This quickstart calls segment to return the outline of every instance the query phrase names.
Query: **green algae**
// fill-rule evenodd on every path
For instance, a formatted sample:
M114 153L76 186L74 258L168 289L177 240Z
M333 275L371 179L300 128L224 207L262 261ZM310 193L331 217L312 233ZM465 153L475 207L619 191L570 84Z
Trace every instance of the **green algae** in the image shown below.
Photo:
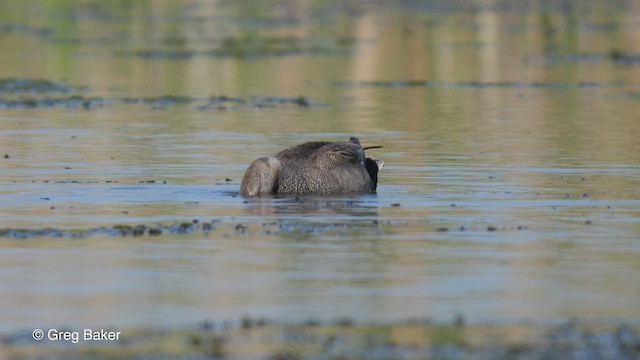
M350 48L356 44L357 40L343 38L335 40L307 39L291 37L261 37L250 36L246 37L226 37L219 40L216 47L208 49L193 49L149 48L130 51L118 51L117 55L139 57L149 59L189 59L193 57L215 57L250 58L277 57L303 55L345 55L349 53ZM187 39L169 39L169 44L179 46Z

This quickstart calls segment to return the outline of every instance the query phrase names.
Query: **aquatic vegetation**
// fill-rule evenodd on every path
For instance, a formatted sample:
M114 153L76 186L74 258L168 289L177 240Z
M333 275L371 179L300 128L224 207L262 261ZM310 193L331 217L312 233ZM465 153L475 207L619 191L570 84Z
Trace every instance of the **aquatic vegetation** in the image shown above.
M37 27L22 23L2 23L0 26L0 33L23 33L39 35L43 36L46 35L50 35L53 31L52 29L45 27Z
M86 97L79 94L65 97L34 97L36 96L14 98L10 97L0 97L0 108L12 109L17 108L31 109L40 108L61 107L69 109L78 109L91 110L119 104L142 104L149 105L155 109L161 109L169 106L194 104L197 110L225 110L236 107L241 108L264 109L275 108L292 105L297 107L306 108L316 105L305 96L291 97L258 97L236 98L224 96L215 96L208 98L200 98L178 95L166 95L154 97L127 97L117 98L95 97Z
M357 42L347 39L327 40L323 41L312 39L301 39L290 37L268 37L264 38L254 37L240 38L228 37L219 41L218 47L208 49L176 49L154 48L142 49L131 51L118 51L117 54L123 56L134 56L149 59L187 59L198 56L211 57L252 58L289 56L300 55L347 55L350 47Z
M79 229L64 229L48 227L31 229L25 228L0 228L0 238L16 238L58 237L81 238L96 236L134 237L145 236L158 236L164 234L178 235L193 234L206 235L213 232L220 235L248 236L257 234L274 236L280 234L285 236L299 234L317 234L321 235L344 234L355 232L379 232L378 224L367 221L359 223L320 223L301 221L280 220L276 222L252 223L239 223L231 221L224 222L219 219L209 221L197 219L186 221L169 224L141 224L135 225L125 224Z
M607 53L573 53L547 56L544 61L546 65L552 65L570 62L582 63L587 62L611 62L624 65L640 65L640 54L627 53L619 49L614 49Z
M122 98L121 101L126 104L145 103L145 104L162 105L187 104L196 101L196 99L192 97L188 96L174 95L162 95L164 96L150 97L146 97L138 98L130 97Z
M3 79L0 79L0 93L66 93L86 90L86 88L74 87L66 85L62 83L50 80L44 79L14 78L7 78Z
M609 358L614 359L636 359L640 354L640 335L637 327L625 323L595 324L584 322L566 321L558 325L506 324L460 325L456 321L439 323L419 318L391 323L357 323L352 319L344 319L348 327L330 320L311 319L300 323L281 323L260 317L254 318L245 316L239 322L202 320L193 328L156 329L152 328L130 329L119 329L126 341L107 344L64 346L64 341L35 347L30 334L17 332L0 337L5 350L14 355L45 354L48 359L84 358L93 359L130 357L186 359L199 358L234 359L238 358L301 359L463 359L470 358L493 359L562 359L577 360Z
M64 97L32 97L15 99L5 98L0 98L0 108L5 108L9 109L16 108L25 108L29 109L38 108L61 107L72 109L83 109L87 110L91 109L100 108L113 101L108 99L97 97L87 97L75 95L74 96Z
M233 106L256 109L271 108L293 105L298 107L307 108L315 105L306 96L288 97L260 96L238 97L231 97L223 95L213 96L206 98L201 98L183 95L169 94L151 97L100 97L75 94L67 96L40 96L36 94L51 93L75 93L87 91L87 87L72 87L56 81L44 79L14 78L0 79L0 94L7 94L7 97L0 97L0 108L13 109L17 108L32 109L39 108L62 107L69 109L78 109L91 110L119 104L143 104L150 105L155 109L160 109L169 106L194 104L197 110L226 110Z
M190 221L186 221L167 224L119 224L90 228L64 229L51 227L35 228L0 228L0 237L11 238L63 237L74 238L85 238L95 236L131 237L148 236L197 234L206 236L210 234L242 236L281 236L285 238L306 238L310 236L316 236L328 238L366 234L376 236L384 236L388 232L382 227L391 225L395 226L418 225L419 223L407 222L368 220L353 222L344 222L340 221L324 222L293 220L283 219L276 221L257 223L240 223L232 221L224 221L220 219L206 220L194 219ZM509 232L530 230L525 226L473 226L461 225L451 229L447 227L435 226L429 230L436 233L453 231L464 232ZM331 208L336 206L329 203L318 204L308 206Z

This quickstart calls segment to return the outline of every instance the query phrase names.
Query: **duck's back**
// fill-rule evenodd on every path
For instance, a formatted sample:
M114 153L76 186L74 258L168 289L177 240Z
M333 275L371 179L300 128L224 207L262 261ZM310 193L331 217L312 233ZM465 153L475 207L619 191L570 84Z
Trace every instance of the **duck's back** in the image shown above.
M275 155L278 159L282 160L291 161L303 161L310 158L316 151L324 146L333 143L331 142L309 142L297 145L288 148L280 152Z
M364 152L359 143L349 142L309 142L289 148L275 155L281 162L278 191L279 194L327 194L372 192L375 188L365 166Z

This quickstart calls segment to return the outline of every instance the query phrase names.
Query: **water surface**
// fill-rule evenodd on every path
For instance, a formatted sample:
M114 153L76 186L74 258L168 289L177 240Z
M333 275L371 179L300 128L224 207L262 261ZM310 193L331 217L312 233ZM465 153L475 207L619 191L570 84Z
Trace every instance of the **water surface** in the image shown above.
M478 8L428 6L404 2L383 7L335 2L284 1L273 7L252 3L192 1L118 2L28 2L0 4L0 79L42 79L56 83L52 88L33 83L22 90L0 87L0 174L0 325L1 332L51 327L185 326L204 319L235 320L246 314L283 320L352 318L358 321L393 321L417 316L449 320L462 313L470 321L513 322L527 319L543 323L569 318L640 321L640 142L640 62L638 8L595 1L581 8L547 5L534 9L480 2ZM253 159L305 141L346 139L357 134L365 145L384 145L368 154L386 161L377 194L351 197L281 198L248 201L236 195L244 170ZM160 235L119 236L122 225L163 226Z

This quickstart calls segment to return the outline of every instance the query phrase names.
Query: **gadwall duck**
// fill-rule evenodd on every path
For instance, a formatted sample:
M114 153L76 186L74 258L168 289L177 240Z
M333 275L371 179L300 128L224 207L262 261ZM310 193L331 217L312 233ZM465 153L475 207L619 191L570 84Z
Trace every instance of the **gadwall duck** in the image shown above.
M329 142L308 142L285 149L274 156L263 157L256 160L247 168L241 183L240 194L246 197L263 195L304 194L325 194L374 193L377 186L378 172L384 165L383 161L365 157L364 150L383 146L362 147L357 137L351 137L349 141Z

